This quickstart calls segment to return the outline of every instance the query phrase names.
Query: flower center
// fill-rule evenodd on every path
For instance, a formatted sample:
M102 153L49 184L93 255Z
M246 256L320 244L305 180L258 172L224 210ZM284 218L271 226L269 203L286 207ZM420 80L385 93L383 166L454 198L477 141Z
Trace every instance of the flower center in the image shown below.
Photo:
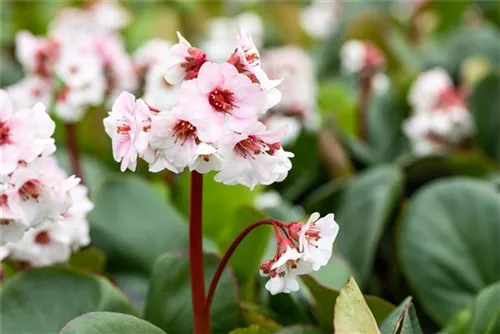
M6 123L4 122L0 122L0 145L6 144L10 143L10 139L9 134L10 134L10 130Z
M197 135L197 131L196 127L191 124L190 122L182 120L179 120L174 126L172 130L172 137L176 137L175 142L180 141L181 141L183 145L188 139L196 139Z
M20 195L23 200L28 200L32 197L36 201L40 195L41 190L42 186L37 180L31 179L24 183L22 187L19 190Z
M234 151L241 156L245 158L249 157L253 158L254 155L257 155L266 151L268 147L261 139L252 135L247 138L237 143L234 148Z
M46 231L40 231L35 237L35 243L37 243L43 245L50 243L51 239L49 233Z
M231 91L227 90L216 89L209 94L209 102L212 107L218 112L225 113L230 113L235 105L234 103L235 101L234 95Z
M120 125L116 127L116 132L120 134L126 133L130 131L131 129L132 128L128 125Z
M463 107L465 106L463 98L461 97L459 92L458 92L453 89L447 89L441 93L435 106L434 105L435 109L444 110L451 107L458 106Z
M7 202L7 196L6 194L2 194L0 197L0 207L6 206Z
M193 47L189 47L188 50L189 56L185 57L186 62L181 65L185 70L186 74L185 75L184 80L188 80L196 78L201 67L207 60L206 53L201 50Z

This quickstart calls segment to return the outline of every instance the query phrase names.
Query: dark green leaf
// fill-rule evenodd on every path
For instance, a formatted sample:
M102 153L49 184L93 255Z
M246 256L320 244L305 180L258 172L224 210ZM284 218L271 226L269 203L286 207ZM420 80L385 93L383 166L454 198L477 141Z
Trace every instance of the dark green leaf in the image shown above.
M277 334L325 334L326 332L320 328L319 327L300 325L297 325L293 326L285 327L274 333Z
M152 276L146 304L145 319L171 333L192 333L192 312L188 257L178 253L170 252L161 256L156 262ZM222 276L213 300L211 311L212 321L212 332L217 333L226 333L237 327L240 322L240 314L236 283L231 271L226 269ZM220 260L215 255L207 254L204 259L205 267L205 284L207 288Z
M359 278L360 285L366 282L370 273L376 249L386 224L399 200L403 185L403 175L397 168L386 166L371 169L359 175L349 183L343 192L339 203L335 203L331 211L335 213L335 219L340 227L339 237L336 242L337 248L353 267Z
M477 141L478 145L492 158L500 162L500 76L499 74L488 76L478 83L471 95L469 99L469 107L474 117L476 125Z
M412 298L408 297L392 312L382 324L380 328L382 334L423 334L422 330L419 323L416 313L415 308L412 302Z
M60 334L121 334L125 333L150 334L166 334L164 331L150 323L130 315L108 312L91 312L78 317L69 322L60 332Z
M469 304L480 290L500 279L500 254L497 249L500 236L500 196L489 183L469 179L457 178L435 182L421 189L408 206L401 221L399 249L401 263L410 285L423 307L432 318L442 326L457 312Z
M90 216L92 240L95 245L106 253L109 265L114 269L120 269L124 271L139 270L145 273L149 273L157 257L165 251L183 249L187 247L187 225L166 198L162 197L152 185L137 177L122 177L118 179L113 179L105 183L95 199L95 207Z
M116 274L112 274L112 279L120 290L124 292L130 301L133 306L139 311L139 315L143 316L145 305L146 296L148 291L149 285L149 277L143 274L131 273L118 273Z
M133 314L135 313L123 294L108 281L101 277L73 272L65 269L47 268L25 270L17 274L3 285L0 291L0 318L2 322L2 333L7 334L24 333L56 333L69 321L76 317L89 312L98 311L106 311Z

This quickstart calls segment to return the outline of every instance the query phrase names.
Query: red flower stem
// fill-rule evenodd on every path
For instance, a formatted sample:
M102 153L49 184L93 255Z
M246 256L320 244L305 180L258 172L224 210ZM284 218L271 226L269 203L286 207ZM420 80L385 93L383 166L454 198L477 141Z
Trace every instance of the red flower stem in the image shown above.
M277 220L271 219L264 219L255 222L248 226L234 239L232 243L226 251L217 268L211 281L205 303L205 310L207 315L210 316L210 311L211 303L213 299L218 283L224 270L232 255L237 248L241 242L252 230L261 225L273 225L278 237L281 235L279 232L278 226L282 228L287 225Z
M189 257L191 285L193 316L194 334L205 334L210 333L210 326L208 314L205 311L204 305L205 295L204 268L202 242L202 203L203 181L203 175L195 171L191 173L190 205L189 226Z
M358 137L365 142L368 138L368 128L367 124L368 120L368 106L370 101L371 95L371 85L373 74L371 69L364 69L361 74L361 80L360 95L358 107L357 118L357 123Z
M84 182L83 176L83 172L81 166L81 160L80 153L78 145L77 132L77 125L73 123L65 123L65 136L67 149L70 162L71 166L72 173L81 179L82 185Z

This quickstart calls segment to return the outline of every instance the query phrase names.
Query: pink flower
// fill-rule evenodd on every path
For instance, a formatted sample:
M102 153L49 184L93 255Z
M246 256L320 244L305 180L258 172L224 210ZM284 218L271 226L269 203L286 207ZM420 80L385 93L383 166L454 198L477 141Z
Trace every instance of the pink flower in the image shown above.
M58 43L54 40L33 36L30 32L22 31L16 35L16 56L18 60L28 72L44 77L49 77L50 75L51 67L58 55L59 49Z
M196 78L201 67L207 60L205 52L197 48L192 47L190 43L178 32L177 33L180 42L171 47L170 51L167 57L167 71L165 76L167 81L172 84L179 84L184 80L188 80Z
M148 134L151 124L151 120L149 108L142 99L136 100L135 96L127 92L122 92L113 105L112 110L104 120L104 124L106 132L112 139L113 153L115 161L121 162L121 171L128 169L135 171L137 163L137 156L143 154L148 148Z
M258 184L270 185L274 182L283 180L291 168L291 163L289 159L293 154L284 151L281 147L280 140L286 135L287 127L271 131L267 130L265 126L260 122L256 122L245 129L240 133L231 133L223 137L219 143L219 152L223 159L221 171L215 176L215 180L229 185L242 184L247 186L252 189Z
M227 121L229 128L235 131L240 131L249 125L255 122L264 102L265 97L258 84L253 83L247 76L239 73L235 67L227 63L217 64L207 62L202 66L196 79L184 82L181 88L180 99L180 107L188 105L190 109L202 115L208 122L216 124L222 129Z
M51 81L38 76L30 76L25 77L17 83L7 87L6 89L10 97L15 108L31 108L40 101L45 105L50 105L52 90L52 85Z
M44 107L40 102L31 109L23 109L17 112L14 111L14 107L6 91L0 89L0 156L2 164L0 175L0 179L14 171L20 161L26 162L30 162L41 155L49 155L55 151L54 141L51 137L54 131L55 125L46 112Z
M385 64L385 58L381 50L374 44L370 42L355 40L350 40L343 45L340 52L341 56L342 65L345 70L351 73L356 73L362 71L375 71L381 69Z
M157 157L150 167L150 171L155 172L162 170L166 168L178 174L193 161L197 155L197 146L202 142L209 142L213 141L220 135L217 130L211 123L207 122L197 114L190 111L190 109L178 108L174 108L173 110L160 113L152 119L150 143L152 148L157 149Z

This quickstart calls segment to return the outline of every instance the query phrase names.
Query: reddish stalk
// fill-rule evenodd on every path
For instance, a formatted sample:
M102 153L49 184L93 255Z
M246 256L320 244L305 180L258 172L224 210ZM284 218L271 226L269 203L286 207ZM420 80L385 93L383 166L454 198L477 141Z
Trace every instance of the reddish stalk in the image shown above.
M189 222L189 257L193 315L194 334L203 334L210 333L210 324L209 317L204 308L205 293L204 278L204 268L202 242L202 203L203 181L203 176L194 170L191 174L191 187L190 191L191 195Z
M69 159L70 161L72 173L76 175L80 179L82 184L84 183L83 172L81 166L81 160L80 153L78 145L77 132L76 124L72 123L65 123L65 136Z
M361 140L366 141L368 137L367 115L368 111L367 111L369 103L371 96L371 85L373 73L370 69L365 69L361 74L361 86L359 102L358 107L357 118L357 122L358 136Z
M280 235L278 227L283 227L284 223L273 219L264 219L253 223L245 228L234 240L226 251L217 268L211 281L208 292L204 307L206 312L207 316L210 316L210 311L211 303L213 299L218 283L224 270L232 255L239 245L244 238L255 228L261 225L273 225L274 228L278 236Z

